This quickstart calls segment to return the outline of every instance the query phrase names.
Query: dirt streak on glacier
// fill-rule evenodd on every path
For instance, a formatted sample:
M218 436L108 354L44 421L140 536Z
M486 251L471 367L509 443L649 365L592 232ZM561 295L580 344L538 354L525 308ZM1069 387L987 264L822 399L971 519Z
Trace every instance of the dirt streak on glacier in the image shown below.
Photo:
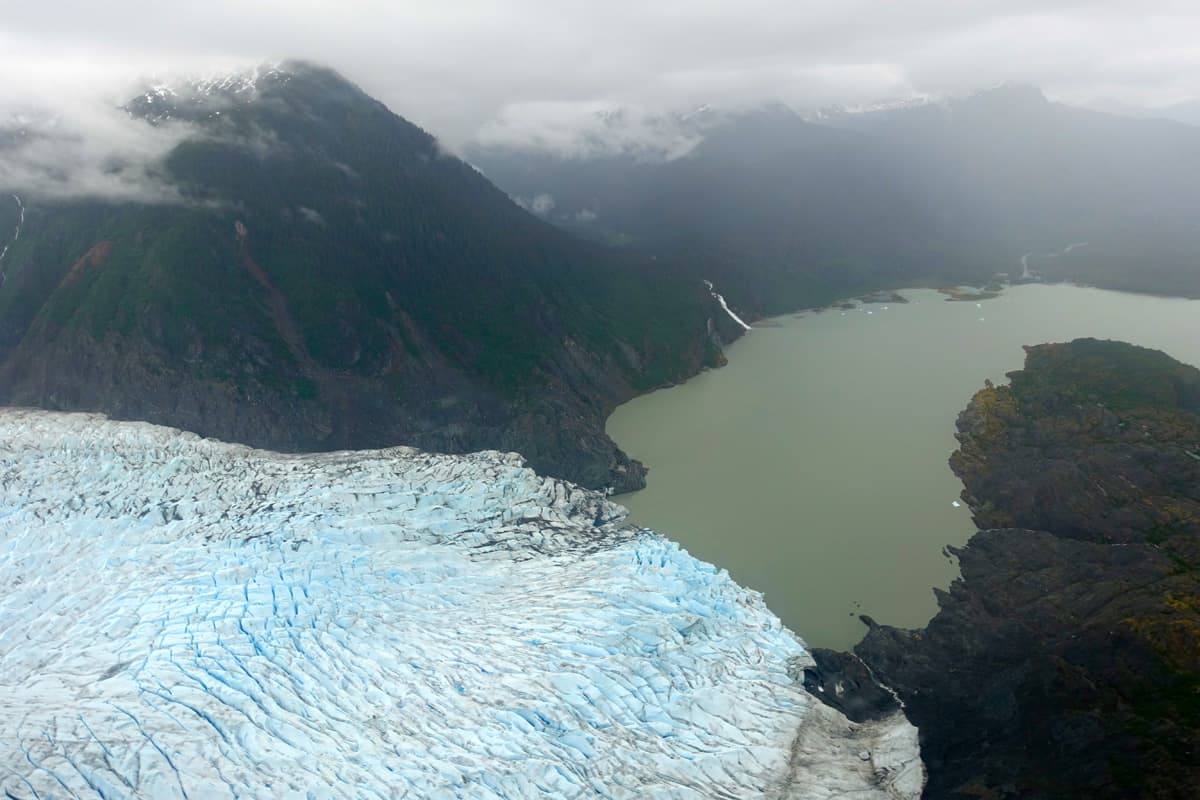
M624 510L592 492L533 474L515 455L490 452L448 458L404 448L300 456L257 451L147 424L112 422L100 416L0 409L0 716L0 791L11 797L480 797L806 797L916 798L924 781L915 730L901 717L858 726L812 698L790 677L811 661L801 642L766 609L761 597L657 535L626 525Z

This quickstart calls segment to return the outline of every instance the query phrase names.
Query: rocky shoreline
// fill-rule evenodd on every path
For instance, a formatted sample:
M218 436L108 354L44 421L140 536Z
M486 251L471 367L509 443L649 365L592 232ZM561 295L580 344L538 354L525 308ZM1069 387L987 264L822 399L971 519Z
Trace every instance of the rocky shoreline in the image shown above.
M940 611L923 630L905 630L874 624L854 651L864 666L857 671L849 654L820 657L808 688L828 703L830 675L846 689L839 706L869 713L882 691L864 678L872 675L893 691L918 729L928 774L927 798L1193 798L1200 778L1200 372L1160 353L1117 342L1086 340L1027 348L1026 368L1010 374L1011 385L981 389L958 419L959 448L950 459L980 531L962 548L953 550L963 573L947 592L937 591Z

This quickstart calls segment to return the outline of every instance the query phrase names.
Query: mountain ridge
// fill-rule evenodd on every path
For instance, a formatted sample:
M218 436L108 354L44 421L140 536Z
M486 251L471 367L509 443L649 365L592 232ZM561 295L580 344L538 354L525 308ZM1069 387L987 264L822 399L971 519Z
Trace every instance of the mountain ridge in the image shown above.
M1200 170L1200 131L1178 122L1130 119L1055 103L1032 85L1005 85L959 98L818 118L780 106L708 117L695 145L682 157L650 164L623 155L583 158L480 144L468 156L514 197L545 197L543 216L572 232L692 264L726 284L731 301L761 314L784 313L856 293L901 285L987 284L1001 273L1019 276L1024 253L1056 251L1075 241L1091 245L1045 266L1044 276L1122 290L1200 297L1200 239L1191 221L1200 213L1200 192L1188 177Z
M741 333L700 283L669 274L642 258L577 241L518 208L467 164L444 153L433 137L397 116L331 70L294 62L247 80L209 82L200 99L162 88L139 95L128 107L144 124L189 125L200 130L169 150L161 171L185 202L153 205L25 198L27 222L4 261L9 277L0 295L0 400L8 404L100 411L192 429L206 435L289 450L336 449L403 443L449 452L496 447L521 451L535 467L595 488L640 486L645 469L623 455L602 431L605 414L635 393L680 380L720 360L720 343Z

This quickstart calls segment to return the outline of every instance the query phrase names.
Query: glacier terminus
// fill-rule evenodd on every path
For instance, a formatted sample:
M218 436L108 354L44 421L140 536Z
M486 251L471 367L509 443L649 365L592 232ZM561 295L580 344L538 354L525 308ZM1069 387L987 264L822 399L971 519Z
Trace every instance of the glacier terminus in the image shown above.
M917 798L924 782L916 731L901 715L858 725L808 695L795 677L812 661L803 644L766 608L761 597L659 535L628 524L624 510L597 493L536 475L512 454L434 455L407 448L289 456L208 440L177 430L92 416L5 408L0 411L0 794L8 798L528 798Z

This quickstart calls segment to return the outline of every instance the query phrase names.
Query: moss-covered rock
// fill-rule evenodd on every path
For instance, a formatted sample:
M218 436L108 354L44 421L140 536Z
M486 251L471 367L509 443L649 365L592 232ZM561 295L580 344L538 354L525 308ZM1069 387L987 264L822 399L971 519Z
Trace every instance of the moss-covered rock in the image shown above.
M1122 343L1087 339L1028 348L1025 369L1011 374L1011 386L986 386L958 419L960 447L951 458L980 531L957 553L963 576L946 592L938 592L939 613L922 632L874 625L856 651L883 681L898 691L913 722L919 726L929 779L926 796L936 798L1193 798L1200 781L1200 417L1197 402L1200 372L1161 353Z

